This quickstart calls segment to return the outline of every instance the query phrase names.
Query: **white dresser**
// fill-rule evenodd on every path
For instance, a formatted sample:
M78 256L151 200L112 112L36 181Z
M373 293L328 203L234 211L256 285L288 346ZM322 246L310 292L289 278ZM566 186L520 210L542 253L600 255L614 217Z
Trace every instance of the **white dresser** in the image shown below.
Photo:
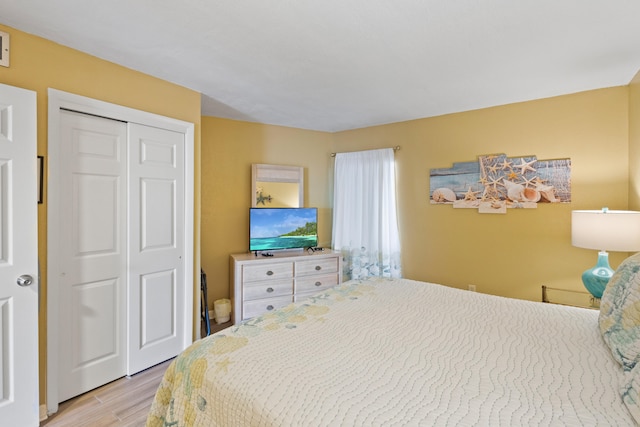
M232 316L234 325L239 322L285 306L292 302L300 300L342 282L342 260L339 253L327 250L310 253L305 251L295 252L275 253L273 257L256 256L252 253L235 254L230 256L230 293L232 308Z

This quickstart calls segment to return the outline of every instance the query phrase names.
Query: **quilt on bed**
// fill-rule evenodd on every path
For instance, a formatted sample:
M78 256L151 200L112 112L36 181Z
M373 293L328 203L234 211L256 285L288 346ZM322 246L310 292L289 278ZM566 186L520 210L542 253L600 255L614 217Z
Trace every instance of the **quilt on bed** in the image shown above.
M635 425L619 394L625 375L598 333L598 311L503 298L405 279L374 279L347 282L319 295L224 330L195 343L171 363L159 388L146 424L151 426L324 426L428 425L437 426L484 425Z

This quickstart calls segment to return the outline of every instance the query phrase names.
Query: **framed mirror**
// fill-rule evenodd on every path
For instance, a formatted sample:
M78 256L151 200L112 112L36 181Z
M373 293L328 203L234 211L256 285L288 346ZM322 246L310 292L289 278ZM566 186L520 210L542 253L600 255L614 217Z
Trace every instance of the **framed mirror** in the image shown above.
M303 168L296 166L289 166L262 164L252 164L252 207L304 207L304 189Z

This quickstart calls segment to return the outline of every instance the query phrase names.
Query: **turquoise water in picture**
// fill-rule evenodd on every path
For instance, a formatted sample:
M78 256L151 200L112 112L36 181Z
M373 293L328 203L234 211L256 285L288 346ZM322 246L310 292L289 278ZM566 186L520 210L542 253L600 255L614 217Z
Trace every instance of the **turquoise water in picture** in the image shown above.
M315 235L309 236L295 236L281 237L259 238L250 238L250 246L252 251L260 251L278 249L287 249L296 248L313 247L317 246L317 239Z
M250 251L261 251L310 247L317 247L317 208L250 208Z

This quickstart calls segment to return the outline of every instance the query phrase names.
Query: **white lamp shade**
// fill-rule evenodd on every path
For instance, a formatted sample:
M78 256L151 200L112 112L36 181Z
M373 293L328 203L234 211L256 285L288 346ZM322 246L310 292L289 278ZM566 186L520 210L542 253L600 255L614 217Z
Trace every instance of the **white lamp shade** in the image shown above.
M572 245L577 247L607 251L633 252L640 251L640 212L634 211L599 210L577 210L572 212Z

